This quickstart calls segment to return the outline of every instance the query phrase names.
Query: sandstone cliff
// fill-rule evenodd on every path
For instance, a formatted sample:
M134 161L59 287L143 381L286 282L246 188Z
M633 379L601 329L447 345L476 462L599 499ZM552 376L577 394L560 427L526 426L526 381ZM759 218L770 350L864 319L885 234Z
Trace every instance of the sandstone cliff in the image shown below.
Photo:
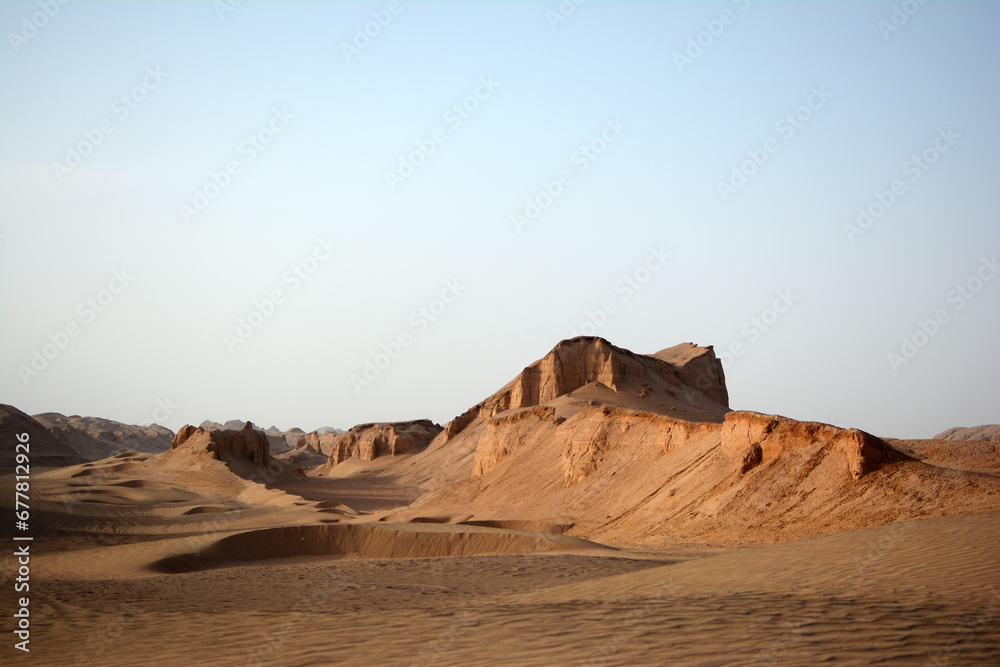
M305 435L299 441L295 452L312 451L326 456L328 466L336 465L352 457L367 461L383 456L395 456L424 446L442 431L442 427L428 420L415 420L405 422L371 423L358 425L343 433L323 433L313 432Z
M267 436L261 431L256 430L251 422L247 422L241 430L210 430L187 425L180 429L173 440L171 449L176 450L182 448L193 449L204 449L215 454L217 458L222 459L224 455L243 457L250 459L256 466L267 466L270 461L270 445Z
M566 396L641 409L699 421L720 421L728 409L728 396L722 366L711 347L700 347L688 342L650 355L640 355L616 346L599 337L578 337L562 341L544 357L525 368L518 376L499 391L454 419L446 426L445 439L452 438L478 419L484 419L502 412L546 404ZM573 401L565 401L564 413L573 411Z
M398 466L395 472L407 483L430 489L481 474L491 469L512 450L536 441L550 428L589 408L597 406L609 406L662 415L691 422L721 423L728 410L728 396L722 367L712 348L686 343L649 355L640 355L618 347L599 337L579 337L561 342L543 358L531 364L500 390L452 420L417 460ZM536 427L543 431L530 433Z

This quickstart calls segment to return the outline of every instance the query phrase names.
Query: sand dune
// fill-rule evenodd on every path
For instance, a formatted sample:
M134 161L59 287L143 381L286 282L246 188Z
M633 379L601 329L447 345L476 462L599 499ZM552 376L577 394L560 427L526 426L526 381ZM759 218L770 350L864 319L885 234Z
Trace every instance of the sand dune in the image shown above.
M38 650L27 664L44 664L82 654L101 665L167 664L180 665L256 664L423 665L675 665L928 664L987 665L1000 652L1000 555L996 538L1000 515L993 513L912 522L718 554L691 552L659 553L661 561L579 554L492 555L457 558L331 559L244 561L242 567L143 575L124 579L88 567L87 563L118 551L149 549L143 543L75 553L76 567L42 558L39 568L46 578L39 586ZM236 544L215 542L194 558L220 557L230 565ZM85 640L110 625L115 630L97 654ZM273 555L257 530L244 538Z

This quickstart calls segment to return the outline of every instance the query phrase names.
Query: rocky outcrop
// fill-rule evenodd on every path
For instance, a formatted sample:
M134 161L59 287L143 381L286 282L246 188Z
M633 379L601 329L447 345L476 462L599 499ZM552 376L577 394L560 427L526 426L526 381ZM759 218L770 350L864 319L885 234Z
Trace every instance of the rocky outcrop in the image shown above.
M604 406L597 408L588 408L567 420L563 426L565 443L561 464L564 475L564 485L570 485L578 483L598 470L606 458L620 458L622 454L631 451L653 450L665 454L683 447L695 437L701 437L718 431L719 425L708 423L695 423L677 420L657 414Z
M652 355L640 355L618 347L599 337L579 337L562 341L545 356L530 365L498 391L452 420L421 456L419 460L398 469L401 481L428 489L486 473L501 463L511 452L549 435L549 430L584 410L603 407L620 408L635 414L661 415L675 421L721 424L728 409L728 394L721 365L712 348L686 343L669 348ZM567 480L576 478L579 472L569 472ZM528 432L531 428L543 429L533 434ZM567 432L560 429L558 438Z
M261 429L267 436L270 443L270 454L273 456L287 453L297 446L299 441L306 433L301 428L293 428L286 430L282 430L273 425L266 429ZM243 429L248 422L240 420L232 420L222 423L206 420L200 424L200 428L207 430L217 430L238 431ZM344 431L330 427L325 427L315 431L321 435L328 432L338 434Z
M171 449L190 448L203 448L213 453L220 459L227 455L249 458L256 466L267 466L270 461L270 444L268 438L262 431L256 430L251 422L246 422L242 430L208 429L187 425L181 428L173 439Z
M803 422L773 415L765 415L754 412L741 411L728 413L722 428L721 443L723 450L741 457L740 472L745 473L757 466L779 457L784 453L799 448L825 449L829 452L835 452L844 459L844 463L852 478L856 480L889 462L911 459L877 437L857 429L843 429L831 425L813 422Z
M712 348L702 348L689 344L668 349L654 355L639 355L617 347L600 337L579 337L561 342L546 356L525 369L513 382L507 394L509 399L500 396L496 402L502 409L514 409L544 404L592 383L598 383L616 392L622 391L649 394L657 385L668 390L684 388L704 393L724 408L728 408L728 397L721 364L715 357Z
M539 406L581 390L604 389L614 395L611 402L654 412L685 411L697 420L720 421L728 409L728 396L721 361L716 358L712 346L700 347L689 342L649 355L640 355L618 347L599 337L578 337L562 341L544 357L525 368L518 376L498 392L454 419L446 427L446 439L453 438L474 422L492 417L506 411Z
M380 456L394 456L426 445L442 431L442 427L428 420L415 420L415 421L363 424L355 426L345 433L337 434L312 432L302 437L298 444L298 448L310 448L328 456L328 465L336 465L352 457L367 461L371 461Z

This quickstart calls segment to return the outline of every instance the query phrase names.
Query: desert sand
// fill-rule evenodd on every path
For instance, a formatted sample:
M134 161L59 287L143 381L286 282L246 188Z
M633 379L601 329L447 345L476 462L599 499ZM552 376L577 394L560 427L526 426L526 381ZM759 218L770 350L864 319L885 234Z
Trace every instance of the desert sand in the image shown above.
M711 348L686 343L651 355L637 355L595 337L564 341L502 388L442 427L425 420L358 425L346 432L262 431L245 422L184 427L167 446L155 428L140 447L91 461L93 444L75 434L96 431L139 435L105 422L47 414L44 423L5 405L0 414L1 437L29 431L39 457L32 467L31 652L3 646L4 664L47 665L952 665L997 664L1000 642L1000 456L993 442L974 440L893 440L852 429L730 409L723 371ZM3 464L4 533L14 533L9 499L15 470ZM14 557L9 549L3 558L5 608L13 608Z

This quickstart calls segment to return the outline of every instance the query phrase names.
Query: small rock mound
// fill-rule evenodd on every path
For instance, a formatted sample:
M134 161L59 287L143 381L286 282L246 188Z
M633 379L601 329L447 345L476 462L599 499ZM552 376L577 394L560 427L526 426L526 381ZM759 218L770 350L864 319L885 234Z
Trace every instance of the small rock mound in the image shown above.
M267 466L270 461L270 453L269 440L263 432L255 429L252 423L247 422L240 431L211 429L212 430L186 425L178 431L172 442L171 449L188 448L192 449L203 448L216 454L216 458L223 459L223 455L246 457L258 466Z

